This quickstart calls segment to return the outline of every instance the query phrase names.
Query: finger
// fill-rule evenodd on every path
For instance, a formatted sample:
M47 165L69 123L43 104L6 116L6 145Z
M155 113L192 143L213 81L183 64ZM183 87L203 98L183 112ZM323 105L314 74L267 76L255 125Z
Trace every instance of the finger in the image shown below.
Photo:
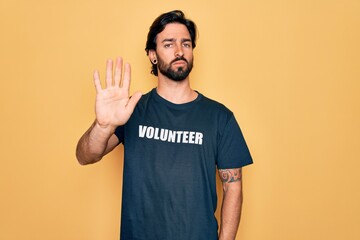
M131 110L132 113L136 105L142 96L142 93L140 92L135 92L131 97L129 100L128 104L127 105L128 110Z
M107 60L106 73L106 87L108 87L112 86L112 75L113 65L113 61L110 59Z
M115 68L115 72L114 81L115 86L120 86L121 75L122 73L122 68L123 62L121 57L118 57L116 60Z
M96 70L94 73L93 78L94 78L94 82L96 90L97 94L98 93L102 90L99 74L100 73Z
M124 75L122 83L122 87L125 89L129 90L130 86L131 76L131 67L129 63L126 63L124 69Z

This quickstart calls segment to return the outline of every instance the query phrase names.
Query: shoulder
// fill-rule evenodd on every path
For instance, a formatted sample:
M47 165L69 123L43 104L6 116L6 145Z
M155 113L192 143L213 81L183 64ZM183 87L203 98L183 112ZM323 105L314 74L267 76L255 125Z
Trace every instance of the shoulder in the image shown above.
M218 131L222 132L228 124L234 117L234 115L232 111L222 103L202 95L201 97L202 97L201 101L199 101L199 105L198 114L202 116L201 117L202 119L206 118L206 122L210 123L210 122L216 126L215 129L218 129Z
M228 116L228 117L233 115L233 112L223 104L217 101L207 97L199 93L201 96L202 97L200 102L202 108L207 109L211 111L224 116Z

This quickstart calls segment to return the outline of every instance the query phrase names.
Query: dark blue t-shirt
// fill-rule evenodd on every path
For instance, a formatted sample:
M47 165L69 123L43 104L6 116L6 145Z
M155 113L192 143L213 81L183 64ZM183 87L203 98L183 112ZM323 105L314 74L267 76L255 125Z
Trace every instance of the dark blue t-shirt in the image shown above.
M252 163L252 159L240 129L232 112L221 104L207 98L199 93L197 99L191 102L183 104L174 104L164 99L158 95L155 88L147 94L143 95L126 125L117 128L115 134L124 145L124 163L122 207L121 240L217 240L218 225L214 214L217 205L216 184L216 168L222 169L239 168Z

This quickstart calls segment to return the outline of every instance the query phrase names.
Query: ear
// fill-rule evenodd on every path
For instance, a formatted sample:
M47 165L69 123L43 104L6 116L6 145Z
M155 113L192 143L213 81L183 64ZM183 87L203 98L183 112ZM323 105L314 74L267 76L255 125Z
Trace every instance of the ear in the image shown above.
M151 50L153 49L149 50L148 56L150 61L151 62L155 64L157 63L157 59L155 50Z

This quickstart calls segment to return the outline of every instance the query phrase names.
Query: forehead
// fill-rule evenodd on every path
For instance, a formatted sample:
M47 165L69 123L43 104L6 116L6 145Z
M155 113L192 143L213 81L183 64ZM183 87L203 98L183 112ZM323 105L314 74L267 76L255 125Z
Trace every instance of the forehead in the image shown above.
M160 42L164 40L165 39L191 39L190 34L186 26L182 24L176 23L170 23L165 26L164 30L157 35L157 39L156 40Z

